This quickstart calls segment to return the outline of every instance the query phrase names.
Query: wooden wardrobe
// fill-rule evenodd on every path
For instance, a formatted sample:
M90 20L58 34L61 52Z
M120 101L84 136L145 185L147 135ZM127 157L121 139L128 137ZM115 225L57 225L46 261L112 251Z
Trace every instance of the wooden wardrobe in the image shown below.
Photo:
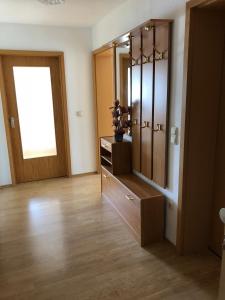
M168 127L170 84L171 44L172 20L150 20L105 46L94 54L95 90L97 113L97 153L99 157L99 139L104 136L113 136L112 119L109 108L112 104L113 100L120 94L117 90L117 73L116 50L119 45L126 43L130 48L129 60L130 62L130 90L132 111L131 114L132 126L131 130L132 136L132 167L133 171L138 173L153 181L164 189L167 185ZM99 168L99 159L98 161L98 170Z
M153 20L132 32L130 37L132 72L131 70L132 84L132 139L133 143L132 147L133 159L133 169L164 188L167 184L167 156L168 134L168 124L170 85L171 35L172 22L169 20Z
M112 42L109 46L114 48L109 50L114 54L115 61L114 66L114 95L127 110L132 112L127 117L131 121L131 137L126 136L123 142L116 142L114 137L109 137L107 132L103 138L99 129L100 120L109 113L110 100L112 96L113 76L110 80L111 84L110 88L106 88L105 81L108 68L105 62L101 78L99 74L99 57L95 55L96 90L98 117L98 137L101 137L100 142L101 181L102 196L108 200L131 230L136 238L142 246L161 241L164 235L165 205L164 195L141 178L140 174L156 183L162 187L166 187L167 182L167 155L168 133L168 118L170 74L171 32L172 20L151 20ZM128 63L121 63L121 57L129 58ZM106 125L104 129L112 125L112 116ZM102 60L102 53L100 59Z

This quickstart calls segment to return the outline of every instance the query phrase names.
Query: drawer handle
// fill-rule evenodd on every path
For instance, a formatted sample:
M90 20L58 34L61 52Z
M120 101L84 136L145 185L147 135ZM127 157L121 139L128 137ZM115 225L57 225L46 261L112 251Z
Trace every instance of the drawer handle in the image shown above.
M125 198L130 201L133 201L135 199L130 195L126 195Z
M111 176L103 174L103 177L107 179L108 178Z

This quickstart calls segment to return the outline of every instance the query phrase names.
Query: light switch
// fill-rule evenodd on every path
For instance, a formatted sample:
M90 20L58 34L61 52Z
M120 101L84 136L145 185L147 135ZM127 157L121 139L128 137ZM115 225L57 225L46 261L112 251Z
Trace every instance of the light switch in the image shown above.
M173 144L176 145L177 143L177 136L178 128L173 126L174 127L171 127L170 141L172 145Z
M177 129L177 127L171 127L171 135L176 135Z

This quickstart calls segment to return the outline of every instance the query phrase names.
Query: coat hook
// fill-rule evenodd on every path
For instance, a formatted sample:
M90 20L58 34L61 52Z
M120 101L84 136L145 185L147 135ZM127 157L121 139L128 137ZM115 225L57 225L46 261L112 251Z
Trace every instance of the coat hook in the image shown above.
M141 56L140 56L136 59L132 57L131 58L131 66L135 66L140 64L140 62Z
M132 125L138 125L138 120L136 119L134 119L132 123Z
M165 54L168 54L168 50L163 51L161 52L154 47L155 52L155 56L154 60L158 61L166 59L168 59L167 55Z
M144 121L144 126L140 127L143 129L145 128L149 128L150 126L150 122L148 121Z
M155 132L163 131L163 127L162 129L163 125L161 124L156 124L157 128L155 130L153 127L152 131Z
M145 26L144 29L145 31L149 31L155 28L155 26L153 25L147 25L149 26Z
M151 55L147 56L143 54L142 57L143 57L142 61L143 59L143 64L149 63L153 63L154 59L154 57L153 52Z

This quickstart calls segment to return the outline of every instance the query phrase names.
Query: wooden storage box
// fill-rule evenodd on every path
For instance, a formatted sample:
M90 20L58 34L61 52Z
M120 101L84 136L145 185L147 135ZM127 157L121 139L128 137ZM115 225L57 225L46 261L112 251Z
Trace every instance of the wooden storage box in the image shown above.
M143 247L153 242L157 242L163 240L164 228L164 198L161 193L157 191L144 182L138 177L132 173L123 175L114 176L111 171L111 168L107 166L102 166L102 196L109 201L131 230L136 238Z

